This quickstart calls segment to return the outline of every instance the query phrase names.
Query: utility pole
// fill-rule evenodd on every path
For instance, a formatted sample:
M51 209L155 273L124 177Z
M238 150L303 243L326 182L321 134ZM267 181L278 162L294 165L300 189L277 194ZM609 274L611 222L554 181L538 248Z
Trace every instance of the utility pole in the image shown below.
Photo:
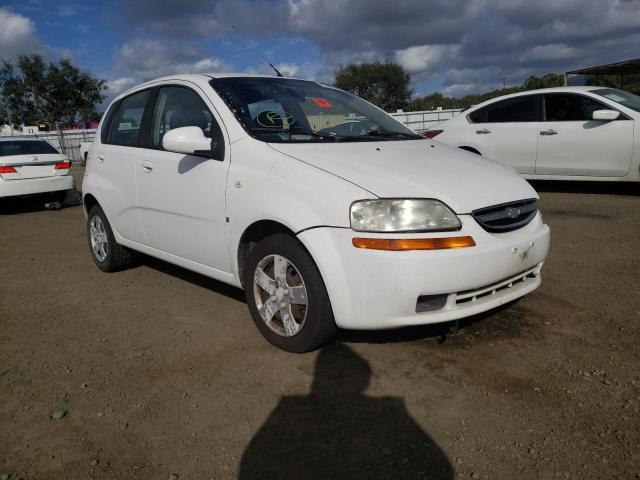
M503 83L503 89L506 89L506 78L508 77L504 76L502 77Z

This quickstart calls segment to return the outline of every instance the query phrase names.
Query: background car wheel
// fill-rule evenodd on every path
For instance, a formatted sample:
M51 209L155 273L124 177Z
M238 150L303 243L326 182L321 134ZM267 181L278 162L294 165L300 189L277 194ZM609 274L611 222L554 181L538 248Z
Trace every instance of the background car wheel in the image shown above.
M461 145L460 149L482 156L482 155L479 151L472 147L462 146Z
M116 243L111 227L103 211L98 205L94 205L88 213L87 232L91 256L98 267L105 272L113 272L127 269L133 265L133 253L128 249Z
M67 190L62 190L64 191L58 191L53 194L52 197L53 200L61 203L65 203L64 202L67 196Z
M320 273L311 257L295 238L284 234L276 234L266 238L258 243L251 252L246 262L244 283L247 302L253 319L260 331L268 341L277 347L290 352L306 352L318 348L332 339L337 332L328 295Z

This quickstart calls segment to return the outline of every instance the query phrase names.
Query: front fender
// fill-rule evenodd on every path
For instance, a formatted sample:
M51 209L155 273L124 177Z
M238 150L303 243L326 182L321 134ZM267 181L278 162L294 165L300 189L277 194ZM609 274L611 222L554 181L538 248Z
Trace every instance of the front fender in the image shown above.
M229 256L234 274L238 276L238 249L243 233L254 223L263 220L270 220L278 223L295 233L317 226L350 227L349 208L353 201L365 198L372 198L372 194L361 188L328 172L273 150L265 143L250 139L233 144L232 161L229 171L227 183L227 234L229 249Z

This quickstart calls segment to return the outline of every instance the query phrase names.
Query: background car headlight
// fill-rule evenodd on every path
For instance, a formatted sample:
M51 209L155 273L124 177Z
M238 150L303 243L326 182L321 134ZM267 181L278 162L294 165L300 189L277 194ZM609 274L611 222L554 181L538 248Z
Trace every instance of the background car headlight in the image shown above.
M351 205L350 214L351 228L356 231L389 232L432 231L456 230L461 227L461 223L453 211L440 201L432 199L379 199L377 200L366 200L355 202Z

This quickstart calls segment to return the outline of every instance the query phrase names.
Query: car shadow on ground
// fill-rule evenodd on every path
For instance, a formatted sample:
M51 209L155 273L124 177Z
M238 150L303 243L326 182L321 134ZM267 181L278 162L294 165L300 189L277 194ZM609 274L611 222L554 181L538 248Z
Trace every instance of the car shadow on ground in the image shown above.
M12 215L36 212L46 210L58 210L69 207L81 205L81 200L80 193L75 190L68 190L62 202L58 202L56 197L51 194L46 193L21 197L8 197L0 199L0 215Z
M488 320L506 310L518 302L518 299L486 312L456 321L433 324L405 327L387 330L338 330L337 341L348 343L369 343L373 344L386 343L398 343L437 338L440 343L444 343L450 335L462 332L475 325ZM138 264L144 265L152 269L209 290L213 292L230 298L239 302L246 303L245 294L243 290L203 275L143 254L138 254ZM247 320L250 320L250 315L247 309Z
M169 263L153 257L136 253L137 257L138 263L146 266L152 269L217 293L241 302L245 302L245 294L241 289L214 279Z
M323 348L317 356L311 394L283 396L268 418L251 440L243 455L240 466L239 479L348 479L355 478L378 479L422 479L453 480L453 468L444 452L410 415L402 397L374 397L363 394L369 384L372 372L369 363L348 347L339 343L333 343Z
M609 182L587 181L564 181L542 180L530 180L529 182L536 191L541 192L571 193L594 194L624 195L627 196L640 196L640 182Z
M444 343L450 335L454 335L460 332L464 332L480 323L489 321L493 317L507 311L521 299L516 300L500 306L488 311L455 321L451 321L433 324L418 325L386 330L341 330L338 335L338 340L343 342L352 343L370 343L374 344L383 343L400 343L431 339L437 338L440 343Z

